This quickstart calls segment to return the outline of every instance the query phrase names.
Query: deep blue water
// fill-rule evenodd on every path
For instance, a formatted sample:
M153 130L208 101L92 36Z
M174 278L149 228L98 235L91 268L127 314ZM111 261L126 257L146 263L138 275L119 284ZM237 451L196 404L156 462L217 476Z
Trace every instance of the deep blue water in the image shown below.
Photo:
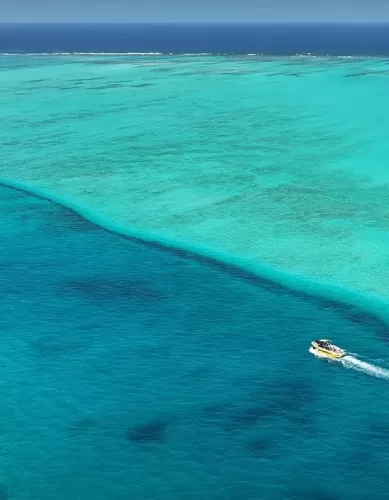
M319 300L195 255L117 235L89 223L70 210L19 190L0 186L0 197L2 246L0 256L1 316L0 387L1 457L0 498L20 500L107 500L178 500L187 499L234 500L280 499L312 500L386 498L389 430L388 423L387 375L379 379L371 372L313 358L308 352L309 341L318 336L341 338L343 346L370 356L368 367L387 347L387 326L365 313L329 300Z
M389 23L383 24L340 23L332 24L306 23L260 24L256 23L222 24L209 23L205 24L166 24L88 25L83 24L65 25L20 25L4 24L0 25L0 52L40 53L45 52L121 52L205 53L228 53L235 54L262 53L268 55L287 55L311 53L325 55L389 55Z
M0 185L0 326L1 336L0 423L0 499L29 500L198 500L338 500L348 497L358 500L387 498L389 458L388 325L353 307L299 293L224 264L157 244L124 237L91 224L69 209L19 190ZM0 38L0 52L184 52L262 53L389 54L388 25L309 25L3 26ZM315 337L330 337L355 354L358 363L331 363L314 358L307 349Z

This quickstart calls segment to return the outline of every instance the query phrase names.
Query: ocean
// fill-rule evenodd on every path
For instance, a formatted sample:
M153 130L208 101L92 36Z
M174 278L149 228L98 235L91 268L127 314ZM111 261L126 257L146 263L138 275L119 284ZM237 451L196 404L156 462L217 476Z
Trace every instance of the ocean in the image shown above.
M309 53L319 55L352 55L389 56L389 23L204 23L137 23L135 24L72 24L34 24L28 25L0 24L0 48L1 52L20 53L70 52L103 53L122 53L131 52L140 53L157 52L179 54L185 53L236 54L258 53L268 55L292 55Z
M389 25L192 25L129 25L125 26L0 25L0 181L2 374L0 416L2 424L0 498L20 500L126 500L282 500L387 499L388 440L389 322L387 201L389 196L387 86L389 74ZM325 337L349 352L340 362L318 359L308 351L312 340Z

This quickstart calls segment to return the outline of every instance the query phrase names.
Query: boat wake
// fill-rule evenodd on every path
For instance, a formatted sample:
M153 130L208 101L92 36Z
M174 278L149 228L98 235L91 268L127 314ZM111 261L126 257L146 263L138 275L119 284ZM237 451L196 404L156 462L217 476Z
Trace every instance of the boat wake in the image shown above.
M319 353L319 352L311 347L309 350L311 353L318 357L327 359L328 361L340 363L347 368L356 370L364 373L368 375L378 377L378 378L389 379L389 370L375 365L366 361L362 361L353 355L346 355L345 357L338 359L330 359L324 354Z

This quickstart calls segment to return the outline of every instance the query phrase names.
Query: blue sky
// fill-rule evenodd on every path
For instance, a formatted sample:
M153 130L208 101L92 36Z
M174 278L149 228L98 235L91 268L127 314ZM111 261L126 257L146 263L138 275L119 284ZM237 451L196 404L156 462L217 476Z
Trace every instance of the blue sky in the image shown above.
M371 0L370 2L358 0L190 0L78 0L1 0L0 22L129 22L158 21L295 21L389 21L389 0Z

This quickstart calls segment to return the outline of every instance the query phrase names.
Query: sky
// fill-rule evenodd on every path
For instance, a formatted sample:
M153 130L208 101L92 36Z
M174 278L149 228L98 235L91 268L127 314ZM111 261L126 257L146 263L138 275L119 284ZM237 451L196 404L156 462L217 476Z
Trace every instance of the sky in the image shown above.
M132 22L203 21L305 21L351 21L355 22L368 21L389 21L389 0L227 0L39 0L0 0L0 22Z

